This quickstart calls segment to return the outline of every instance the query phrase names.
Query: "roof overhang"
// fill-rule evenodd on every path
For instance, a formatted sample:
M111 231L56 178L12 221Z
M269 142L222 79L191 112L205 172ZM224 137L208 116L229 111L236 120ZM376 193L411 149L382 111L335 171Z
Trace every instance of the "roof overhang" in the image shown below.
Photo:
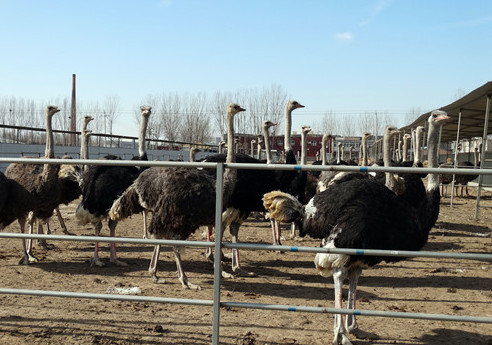
M442 127L442 132L441 141L455 141L457 138L458 125L460 111L461 113L461 118L459 130L459 139L467 139L475 137L483 137L487 103L487 99L492 96L492 80L469 93L463 97L452 103L438 109L446 111L453 121ZM426 122L431 113L430 111L418 117L412 124L401 128L401 130L408 133L411 129L415 129L418 126L423 126L427 128ZM488 127L492 121L489 115Z

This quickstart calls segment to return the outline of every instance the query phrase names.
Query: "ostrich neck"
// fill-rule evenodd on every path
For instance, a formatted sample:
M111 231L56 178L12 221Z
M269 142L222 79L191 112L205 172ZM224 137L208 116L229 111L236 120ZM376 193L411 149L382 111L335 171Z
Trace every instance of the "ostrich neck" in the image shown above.
M45 158L54 158L54 149L53 145L54 141L52 129L52 115L47 114L46 119L46 139ZM43 167L43 178L46 182L46 180L51 180L55 178L57 173L57 169L56 165L46 164Z
M147 129L149 118L149 116L143 116L142 114L141 119L140 126L138 144L139 142L139 157L144 157L146 153L146 149L145 136Z
M235 151L234 130L234 115L227 113L227 154L225 163L235 163L236 161ZM223 177L223 201L224 205L227 205L234 189L235 184L237 179L237 169L226 168Z
M437 148L438 142L438 128L434 125L430 125L428 129L428 140L427 144L428 150L428 168L438 168L438 146ZM439 188L439 176L435 173L429 173L428 176L427 191L432 191Z
M341 161L341 146L338 146L337 149L337 163L340 163Z
M302 131L301 134L301 149L302 147L301 156L301 165L306 165L307 163L307 143L306 141L307 133L306 133Z
M383 138L383 156L384 166L386 167L390 167L391 165L390 148L390 143L391 135L390 135L386 133L385 134ZM393 178L393 174L389 172L385 172L386 179L385 184L387 188L393 191L394 191L395 187L395 182Z
M362 138L362 143L361 147L362 151L362 166L366 166L368 165L367 154L367 138L365 137Z
M189 156L189 161L191 162L195 162L195 155L196 157L195 151L191 150L190 149Z
M82 132L81 137L80 159L87 159L88 144L88 139L87 135L83 132Z
M263 129L264 142L265 146L265 150L266 154L267 164L271 164L272 162L272 155L270 146L270 142L268 129L269 128L265 127Z
M408 160L408 155L407 155L409 140L408 138L404 138L403 144L402 155L402 161L405 162Z
M293 149L292 148L290 138L291 138L292 118L292 111L286 108L285 111L285 128L284 147L284 151L286 152Z
M326 154L326 149L327 137L325 136L323 136L322 140L321 155L322 165L327 165Z
M415 149L414 156L414 163L421 162L420 147L421 149L421 136L422 132L420 128L419 127L416 131L415 136L415 146L414 151Z

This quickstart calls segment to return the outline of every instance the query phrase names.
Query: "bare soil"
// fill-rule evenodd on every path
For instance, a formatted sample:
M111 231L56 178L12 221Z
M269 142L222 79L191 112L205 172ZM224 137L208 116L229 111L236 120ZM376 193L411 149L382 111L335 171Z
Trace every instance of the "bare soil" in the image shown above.
M204 306L12 295L0 295L0 344L16 345L77 344L210 344L212 340L212 307ZM103 293L112 287L140 287L141 295L213 300L213 266L205 260L203 248L188 248L183 255L184 266L191 282L201 285L201 291L184 290L176 277L176 269L172 252L162 252L159 266L160 276L167 279L167 284L155 284L147 271L153 247L121 244L118 248L119 258L129 264L126 268L109 264L108 244L101 244L101 257L107 264L102 268L89 266L95 244L86 242L52 241L56 248L47 251L36 245L35 252L40 262L27 266L19 265L21 245L19 240L0 239L0 275L2 288L35 289ZM358 309L492 317L492 262L464 260L417 258L390 264L383 263L363 272L358 291ZM222 300L260 303L333 307L333 280L319 276L314 269L313 254L254 251L241 251L242 265L245 271L257 273L255 277L240 277L223 281ZM220 343L233 345L288 344L331 344L333 337L333 315L325 314L222 308L221 314ZM492 344L492 324L369 317L359 317L360 328L379 334L380 339L375 341L351 339L354 344L399 344L404 345L437 344ZM492 253L491 229L492 209L481 207L479 221L475 220L475 200L473 196L468 198L455 198L451 209L449 197L442 200L440 216L423 250L445 252ZM240 232L242 242L271 243L270 223L250 218ZM95 233L90 226L78 226L73 218L76 203L60 208L70 230L80 236L91 236ZM139 215L118 224L118 236L142 238L142 221ZM284 239L283 244L299 246L319 246L318 240L304 239ZM481 205L492 205L492 193L483 193ZM191 239L204 240L204 234L200 228ZM52 220L52 229L61 234L58 221ZM12 224L5 232L18 232L18 224ZM106 227L102 235L109 234Z

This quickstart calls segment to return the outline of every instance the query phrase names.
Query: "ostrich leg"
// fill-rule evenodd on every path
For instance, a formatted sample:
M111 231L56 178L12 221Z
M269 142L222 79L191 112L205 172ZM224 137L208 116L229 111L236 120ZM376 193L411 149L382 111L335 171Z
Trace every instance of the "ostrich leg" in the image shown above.
M356 307L356 291L358 280L360 276L362 271L362 267L356 267L349 270L348 275L349 284L348 299L348 309L354 310ZM346 321L346 327L349 333L355 335L359 339L373 339L371 340L379 339L379 336L374 333L367 332L359 329L356 319L355 315L348 313Z
M121 261L117 259L116 250L116 243L112 242L110 244L110 262L116 265L121 266L128 266L126 263ZM110 231L110 235L111 237L115 237L115 231L117 223L117 221L110 220L109 219L108 224Z
M333 345L352 345L347 336L342 314L335 314L334 321L334 336ZM346 276L346 272L344 268L334 268L333 273L334 284L335 292L335 308L340 309L342 308L343 300L342 294L343 288L343 281Z
M190 289L197 290L201 290L201 287L188 281L188 279L182 267L182 263L180 255L180 248L182 248L178 246L174 246L173 249L175 255L175 259L177 267L178 273L178 278L181 283L183 287Z

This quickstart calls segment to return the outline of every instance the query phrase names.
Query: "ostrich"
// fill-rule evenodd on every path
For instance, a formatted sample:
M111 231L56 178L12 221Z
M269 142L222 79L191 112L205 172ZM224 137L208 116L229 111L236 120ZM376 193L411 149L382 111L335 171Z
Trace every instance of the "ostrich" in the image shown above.
M89 130L87 130L87 127L90 121L92 121L94 118L88 115L86 115L83 120L82 124L81 135L81 142L80 159L89 159L89 156L88 149L90 137L93 133ZM84 173L88 170L88 166L87 165L83 165L82 169Z
M67 235L74 235L73 233L69 232L59 209L59 205L63 204L67 205L79 197L81 193L80 185L82 173L81 168L75 165L67 164L62 164L57 167L58 169L57 173L60 190L58 198L54 198L43 207L33 211L30 211L27 219L29 224L37 223L37 230L38 234L50 234L51 231L49 223L54 211L62 229L62 232ZM41 239L37 241L43 248L49 250L54 248L54 245L48 244L46 240ZM63 156L62 159L71 159L71 156ZM34 169L40 169L40 165L36 165ZM43 225L47 227L45 232Z
M301 165L307 165L307 134L312 130L310 126L303 125L301 128ZM281 232L280 223L272 218L271 222L273 241L273 245L281 245ZM295 238L295 225L293 222L291 225L291 231L290 238ZM269 163L268 160L267 158L267 163ZM268 131L265 133L268 134ZM264 140L267 142L267 139Z
M256 142L256 140L255 139L251 139L251 140L250 144L251 142L250 156L253 157L254 157L254 153Z
M219 142L218 147L218 153L221 154L223 153L225 145L226 145L226 142L222 140L222 141Z
M266 193L263 200L269 217L285 221L297 221L301 227L301 234L321 239L324 248L347 248L403 250L420 250L427 240L428 234L438 217L440 199L438 174L429 174L425 197L417 204L413 205L393 193L383 185L371 179L352 180L345 183L336 185L317 195L304 207L293 197L281 192ZM349 281L348 308L354 310L357 282L364 266L372 266L382 261L390 262L404 259L400 257L370 256L358 256L342 254L317 253L314 260L316 268L321 275L326 276L332 275L334 280L336 308L342 308L342 294L343 282L346 277ZM334 344L350 344L347 331L359 338L377 338L377 335L360 330L354 315L347 315L345 325L342 314L336 314L334 328ZM433 111L428 119L429 127L428 136L429 168L437 167L438 148L437 141L439 127L450 119L444 111ZM420 179L421 188L424 185Z
M456 180L456 195L458 195L458 186L461 186L461 191L460 196L463 197L463 189L465 189L466 196L469 196L467 185L468 182L472 181L478 177L478 175L469 175L459 174L455 176ZM467 161L460 163L459 166L461 168L475 168L475 169L480 166L480 163L478 157L478 149L476 146L474 149L474 163Z
M52 200L58 200L60 193L60 186L57 174L60 167L52 164L45 164L41 167L34 164L11 164L6 168L5 176L10 182L9 201L5 203L0 222L2 228L17 219L19 223L21 232L24 233L28 212L40 209L48 205L52 205ZM51 105L46 108L46 139L45 158L54 158L54 141L52 129L52 117L61 110L57 107ZM32 253L32 240L27 240L23 239L23 256L19 263L22 264L27 264L38 261ZM29 232L32 233L34 219L32 218L29 223Z
M262 160L262 152L264 141L265 140L261 137L258 137L257 144L257 158L258 160Z
M59 166L58 177L60 182L61 190L60 200L54 210L61 227L64 234L69 235L74 235L73 233L69 232L64 221L58 206L59 204L63 204L67 205L81 195L80 185L82 181L82 173L88 166L84 165L80 168L76 166L68 164L63 164ZM33 222L33 218L37 220L38 234L50 234L51 232L49 224L53 211L50 207L29 213L28 220ZM87 127L88 123L93 120L93 117L86 115L83 119L82 123L81 136L80 159L88 159L88 152L89 138L92 133ZM43 239L37 241L42 247L49 250L54 248L53 244L49 244ZM63 159L70 159L70 156L64 156ZM43 223L47 227L45 232L43 228Z
M317 192L322 192L334 184L338 184L344 182L354 179L365 179L369 177L366 173L355 172L339 171L323 171L320 176L317 187ZM383 139L383 143L387 143L385 147L389 150L389 142L391 138L394 134L398 133L398 129L393 126L386 126L385 133ZM367 146L367 139L370 134L366 132L362 134L363 150L363 162L367 162L367 148L363 148ZM376 174L376 179L383 184L385 183L385 174ZM333 162L337 165L349 165L342 160L337 158L337 163ZM387 154L387 158L389 161L389 151ZM338 148L340 148L340 143L338 143ZM364 151L365 153L365 159L364 156ZM337 155L340 157L340 154Z
M95 228L95 235L99 236L102 226L102 221L107 218L108 212L115 200L130 186L140 173L140 169L134 166L90 166L87 172L83 175L82 192L82 202L77 206L76 217L81 225L92 223ZM139 153L138 160L147 160L147 156L145 148L145 135L151 111L151 107L145 106L140 107L141 115L139 137ZM127 264L117 259L116 254L116 247L115 243L110 243L110 262L118 265L125 266ZM99 250L99 243L96 241L93 259L91 261L91 265L103 266L104 264L100 259L98 254ZM108 225L110 232L110 236L114 238L117 222L109 218ZM108 155L105 159L119 159L116 156Z
M201 226L212 226L215 222L215 216L216 182L212 175L206 171L200 169L180 168L156 168L145 170L113 205L110 211L110 218L115 221L125 218L135 212L135 209L142 207L153 212L149 232L153 238L166 239L185 240ZM226 163L234 163L236 159L233 121L236 114L246 110L231 102L227 109L227 133L228 139ZM223 204L227 205L234 188L238 174L236 169L227 169L223 176L224 181ZM182 267L179 247L173 247L178 271L178 278L184 288L201 289L198 285L190 283ZM148 270L156 282L161 282L157 276L157 264L161 246L156 244Z
M232 195L223 215L226 224L230 224L229 227L233 243L238 242L238 234L240 226L252 211L264 211L261 199L264 193L275 190L281 190L296 195L302 195L305 185L307 176L305 172L289 171L249 170L241 169L238 172L237 182ZM295 100L289 100L286 105L284 113L286 125L286 132L284 144L284 148L286 148L286 164L297 164L290 142L292 117L292 112L296 109L305 107ZM232 249L232 269L234 273L243 274L240 271L239 252L237 249ZM262 161L241 154L237 156L237 163L262 163ZM222 155L214 155L206 158L204 161L215 162L223 162L225 157Z

